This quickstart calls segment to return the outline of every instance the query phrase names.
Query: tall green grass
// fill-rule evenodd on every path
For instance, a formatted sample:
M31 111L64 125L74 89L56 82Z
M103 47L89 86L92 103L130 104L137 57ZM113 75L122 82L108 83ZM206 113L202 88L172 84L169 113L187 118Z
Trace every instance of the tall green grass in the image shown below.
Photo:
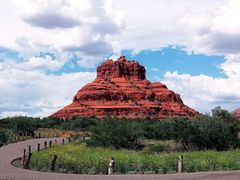
M177 156L182 154L184 158L183 167L184 172L210 171L231 170L235 170L240 169L240 150L220 152L212 151L186 152L176 153L167 153L151 154L126 150L116 150L108 148L93 148L87 147L83 144L68 144L61 146L54 146L53 148L33 153L30 165L31 169L42 171L49 171L49 165L51 156L55 153L58 157L56 163L56 172L87 174L107 174L108 166L108 158L113 157L115 158L115 173L119 174L164 173L173 173L177 171Z

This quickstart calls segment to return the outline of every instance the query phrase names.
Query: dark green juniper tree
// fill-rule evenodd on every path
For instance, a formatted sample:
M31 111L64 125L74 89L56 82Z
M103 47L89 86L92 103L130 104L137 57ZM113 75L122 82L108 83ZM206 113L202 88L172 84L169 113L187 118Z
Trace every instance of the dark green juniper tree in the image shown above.
M140 145L140 140L142 136L142 132L139 123L129 122L125 120L113 119L106 119L96 124L98 125L91 127L90 131L92 134L91 138L87 141L87 144L91 146L92 146L113 147L117 149L123 148L130 149L138 149Z
M7 142L7 137L5 131L0 129L0 147Z

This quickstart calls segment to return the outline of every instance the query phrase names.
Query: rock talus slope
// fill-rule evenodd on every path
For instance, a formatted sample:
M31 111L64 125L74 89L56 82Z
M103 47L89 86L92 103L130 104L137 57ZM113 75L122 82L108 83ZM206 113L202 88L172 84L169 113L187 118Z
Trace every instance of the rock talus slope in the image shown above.
M168 89L164 84L157 82L152 83L146 79L146 72L145 67L141 65L136 61L127 61L123 55L117 61L109 60L105 61L102 65L97 68L97 76L95 80L81 88L74 97L71 104L58 111L49 117L53 117L67 119L76 116L94 116L100 118L107 116L121 118L134 119L138 118L142 119L147 118L164 118L180 116L194 117L200 113L190 108L184 104L179 95Z

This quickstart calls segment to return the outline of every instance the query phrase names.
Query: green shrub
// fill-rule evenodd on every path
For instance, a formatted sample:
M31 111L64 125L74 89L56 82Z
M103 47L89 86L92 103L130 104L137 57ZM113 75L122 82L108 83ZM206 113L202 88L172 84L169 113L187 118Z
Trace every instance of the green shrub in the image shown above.
M240 145L240 140L238 137L238 133L240 129L240 125L231 114L227 110L223 110L219 107L217 107L212 110L212 116L208 115L199 115L199 117L190 120L190 119L182 117L179 118L165 119L157 122L153 121L147 121L142 123L142 128L144 133L144 137L148 139L163 140L174 140L177 142L181 143L185 150L206 149L226 150L239 147Z
M204 115L200 117L198 122L196 122L196 126L198 127L199 131L198 140L195 140L193 143L199 147L201 149L208 149L225 150L236 147L236 143L238 142L238 128L235 127L233 123L228 123L222 119L218 117L212 117L205 115Z
M77 118L73 118L72 121L71 126L71 130L78 130L85 131L87 130L92 126L96 125L97 121L95 118L91 118L75 117Z
M27 133L28 135L32 135L33 137L34 133L34 132L37 128L35 124L33 123L32 118L24 117L22 116L18 116L20 117L15 117L10 120L11 124L11 128L13 129L14 133L19 134L17 135L22 135Z
M76 134L72 137L73 141L79 141L81 138L80 134Z
M7 137L5 131L0 129L0 147L7 142Z
M55 128L60 126L63 122L63 120L56 118L44 118L42 119L34 122L38 128Z
M76 130L85 131L87 130L92 126L96 125L97 120L95 118L81 117L72 117L74 118L65 121L60 125L60 129L65 130Z
M117 149L123 148L130 149L138 149L140 146L140 140L142 136L142 133L140 128L137 123L130 122L122 120L111 119L107 119L103 121L98 123L97 126L92 127L90 130L91 134L92 134L90 139L86 141L89 146L113 147Z
M172 126L173 124L171 119L165 119L163 120L145 121L141 123L143 129L144 137L148 139L165 140L169 140L173 138L173 128Z
M167 152L171 152L182 151L183 149L183 148L181 144L176 142L173 140L158 141L154 140L145 140L143 143L144 147L142 151L148 153L152 153Z
M192 148L190 148L194 143L194 142L198 141L199 135L199 130L196 125L195 125L193 121L192 121L187 118L176 118L172 119L172 128L173 128L171 132L172 132L172 139L173 139L178 142L181 143L185 150L189 150Z

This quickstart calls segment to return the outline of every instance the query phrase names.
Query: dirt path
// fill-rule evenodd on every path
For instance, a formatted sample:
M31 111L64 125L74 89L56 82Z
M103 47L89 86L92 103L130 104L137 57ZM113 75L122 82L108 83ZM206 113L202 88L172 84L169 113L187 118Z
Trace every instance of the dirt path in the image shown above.
M155 175L114 175L110 176L104 175L84 175L70 174L50 173L40 172L28 170L20 169L22 168L17 168L11 165L11 161L16 158L22 156L23 149L28 148L28 144L32 146L32 150L35 151L37 147L37 143L41 143L41 147L43 147L44 140L45 141L55 140L57 138L50 138L46 139L34 139L8 145L0 148L0 180L69 180L67 179L74 180L110 180L108 179L115 180L156 180L154 179L163 180L200 180L198 179L207 180L213 179L218 180L240 180L240 171L217 172L199 173L189 173L177 174ZM60 144L61 139L57 139Z

